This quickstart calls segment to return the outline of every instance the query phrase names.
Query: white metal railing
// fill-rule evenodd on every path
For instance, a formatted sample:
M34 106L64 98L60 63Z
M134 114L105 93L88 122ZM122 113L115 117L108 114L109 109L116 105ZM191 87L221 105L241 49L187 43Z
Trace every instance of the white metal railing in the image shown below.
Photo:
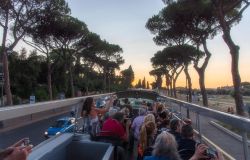
M45 111L54 110L52 109L62 108L66 106L73 107L71 106L79 105L82 103L85 98L90 97L96 98L106 96L113 94L114 93L110 93L106 94L103 94L87 96L72 98L61 100L50 101L32 104L18 105L14 106L4 107L0 108L0 121L11 119L23 116L41 112Z
M185 108L187 112L187 116L189 111L196 113L196 122L198 131L201 136L202 134L200 123L200 115L215 119L230 125L238 129L241 133L243 142L242 140L242 142L244 150L244 154L245 160L250 160L248 145L247 143L248 143L247 133L250 132L250 119L243 117L226 113L208 108L204 107L194 104L183 101L168 97L164 96L160 96L160 97L172 106L174 104L178 106L180 111L181 112L182 112L182 108Z

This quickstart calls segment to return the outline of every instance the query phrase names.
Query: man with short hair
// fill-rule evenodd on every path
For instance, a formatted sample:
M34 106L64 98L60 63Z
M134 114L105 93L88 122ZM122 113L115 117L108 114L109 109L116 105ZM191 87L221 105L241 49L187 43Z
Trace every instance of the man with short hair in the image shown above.
M193 137L194 136L194 132L192 126L190 125L183 125L181 131L181 135L182 137L178 143L178 150L182 159L185 160L189 160L191 158L195 151L195 148L196 142Z
M167 132L171 133L173 136L174 134L174 136L176 140L176 142L179 142L181 138L181 133L180 135L181 131L181 125L182 127L181 122L181 121L177 119L172 119L170 122L170 131Z

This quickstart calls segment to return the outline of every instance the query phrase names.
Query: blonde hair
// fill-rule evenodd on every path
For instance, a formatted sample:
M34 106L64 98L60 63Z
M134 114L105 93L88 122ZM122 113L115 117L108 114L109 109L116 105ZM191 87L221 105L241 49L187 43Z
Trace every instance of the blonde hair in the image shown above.
M168 157L172 160L180 160L180 157L177 150L177 144L175 139L173 135L165 131L164 131L159 135L157 137L154 145L153 154L155 156L164 156Z
M144 123L141 128L140 133L140 137L139 141L142 149L144 151L149 144L148 145L148 140L149 136L152 136L156 128L156 124L152 121L151 121Z
M152 114L147 114L144 118L144 123L146 123L150 121L154 122L155 124L155 116Z

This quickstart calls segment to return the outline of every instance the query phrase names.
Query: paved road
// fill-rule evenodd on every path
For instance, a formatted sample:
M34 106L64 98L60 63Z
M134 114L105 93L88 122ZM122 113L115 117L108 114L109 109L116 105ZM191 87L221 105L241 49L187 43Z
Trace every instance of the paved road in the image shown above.
M44 136L43 136L46 129L57 119L61 117L68 116L71 114L68 113L60 115L50 118L40 121L15 129L11 130L6 132L0 133L0 148L5 148L10 145L22 138L27 137L29 137L33 145L36 145L40 143L45 140Z
M204 116L200 116L200 121L202 134L209 139L214 143L220 147L229 154L233 157L238 160L243 160L244 158L244 154L243 147L242 143L229 135L218 129L209 123L211 121L217 121L215 120ZM196 125L196 114L190 112L190 117L195 127ZM183 116L184 115L186 115L186 111L184 108L182 111Z

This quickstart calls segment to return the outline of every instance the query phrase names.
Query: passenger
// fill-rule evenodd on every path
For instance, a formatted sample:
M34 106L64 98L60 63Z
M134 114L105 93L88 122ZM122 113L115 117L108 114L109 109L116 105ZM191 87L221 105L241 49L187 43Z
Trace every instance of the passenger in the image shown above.
M119 101L118 99L115 99L113 103L113 106L111 108L115 109L120 110L120 106Z
M163 104L159 104L157 107L157 114L160 114L163 110L164 107Z
M168 118L168 112L166 111L162 111L158 116L158 120L157 124L158 128L158 132L161 133L163 131L167 131L169 130L169 126L170 120Z
M144 121L145 116L146 112L147 111L143 108L140 108L139 111L139 116L134 119L132 124L131 128L133 131L135 140L139 140L139 135L140 129Z
M140 133L140 129L144 121L145 113L146 115L146 110L144 108L140 108L139 111L139 116L134 119L131 127L133 135L134 143L133 142L134 146L133 144L134 148L133 146L134 150L133 148L134 154L134 159L137 159L137 149L139 138Z
M25 138L23 139L22 139L6 149L2 150L0 153L0 160L26 160L28 156L32 151L32 147L34 146L30 145L23 145L24 142L26 138Z
M92 136L96 136L99 129L98 129L100 125L99 122L98 116L99 114L103 114L107 112L108 112L110 107L113 102L113 101L112 97L109 102L110 103L106 103L106 107L102 108L96 108L94 100L92 97L88 97L84 102L81 113L82 118L83 116L84 121L83 132L87 132L91 134Z
M147 101L147 105L148 111L152 111L151 112L153 111L153 107L152 103L148 102Z
M173 135L169 133L164 131L159 135L157 137L154 145L153 148L152 156L147 156L143 159L146 160L180 160L180 157L177 151L177 144Z
M155 122L153 123L157 122L155 120L155 116L152 114L147 114L144 119L144 123L146 123L150 121Z
M149 122L144 123L141 128L140 132L140 136L138 150L138 159L144 159L142 158L146 155L151 155L152 149L152 147L154 143L156 132L156 126L155 122L151 121L147 121Z
M180 155L183 160L189 160L195 152L196 141L194 139L194 133L193 129L191 125L184 125L183 127L182 125L181 134L182 138L181 139L178 143L178 150Z
M126 124L124 124L124 114L122 112L118 112L113 115L113 116L109 118L105 121L101 130L100 136L110 136L117 137L126 142L128 141L129 133L129 127L131 123L131 121L129 120L126 121ZM125 125L125 130L124 128Z
M204 154L209 147L204 144L201 144L197 146L194 154L189 160L201 160L205 159L214 160L224 160L224 158L221 152L217 151L217 153L214 158L210 158Z
M129 99L127 98L124 99L124 104L127 105L131 104L130 103Z
M181 133L180 135L181 131L181 127L182 125L180 120L176 119L172 119L170 122L170 129L169 133L171 133L175 138L177 142L179 142L181 138Z

